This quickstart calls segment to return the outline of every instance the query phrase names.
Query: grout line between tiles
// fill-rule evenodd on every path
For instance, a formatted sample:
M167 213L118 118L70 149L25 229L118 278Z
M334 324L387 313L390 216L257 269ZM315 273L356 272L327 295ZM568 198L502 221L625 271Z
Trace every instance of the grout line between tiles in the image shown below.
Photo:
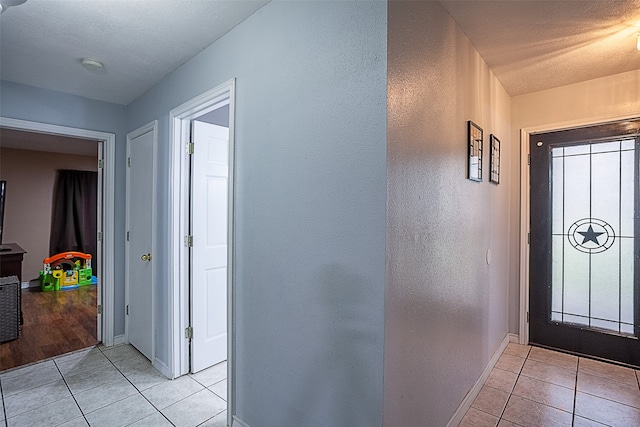
M0 378L0 397L2 400L3 416L4 414L5 425L7 424L6 419L7 421L6 405L5 407L4 398L4 394L2 386L2 381Z
M155 410L158 413L168 421L171 425L175 427L175 424L170 421L162 412L162 411L155 406L142 392L135 384L133 384L126 374L119 369L113 362L104 352L101 348L100 350L101 352L120 374L125 378L127 382L133 386L137 393L147 401ZM138 420L133 421L132 423L128 424L129 425L133 424L147 417L146 416ZM125 359L136 357L135 356L130 356ZM110 404L117 403L118 402L114 402Z
M62 379L69 392L82 416L87 424L89 424L87 419L86 418L84 413L80 407L77 401L75 396L71 390L67 382L54 358L53 362L55 367L58 371L59 372ZM66 420L63 424L69 421L71 420Z

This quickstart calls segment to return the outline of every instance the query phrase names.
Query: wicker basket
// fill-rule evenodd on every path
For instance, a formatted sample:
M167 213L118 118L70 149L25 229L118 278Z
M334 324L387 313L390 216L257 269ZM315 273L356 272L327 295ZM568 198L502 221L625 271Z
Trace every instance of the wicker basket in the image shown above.
M21 305L21 284L16 276L0 277L0 342L3 342L19 338L20 309Z

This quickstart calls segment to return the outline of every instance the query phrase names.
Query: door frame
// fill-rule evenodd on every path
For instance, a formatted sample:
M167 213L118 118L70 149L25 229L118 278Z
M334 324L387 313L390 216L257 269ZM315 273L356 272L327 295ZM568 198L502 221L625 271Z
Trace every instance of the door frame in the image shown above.
M570 121L538 125L520 129L520 210L520 250L519 311L519 344L529 344L529 323L528 319L529 309L529 234L530 212L530 186L529 147L530 135L534 133L550 132L584 127L640 118L640 112L632 114L600 116Z
M234 316L235 262L234 204L235 182L235 78L234 78L194 98L171 110L169 115L170 127L170 173L172 178L169 188L169 258L176 261L168 263L169 291L169 306L172 311L170 318L170 366L172 379L189 372L189 342L185 335L185 330L189 324L189 282L190 278L189 263L189 249L185 244L185 238L189 233L190 159L187 153L187 144L190 140L190 122L203 114L228 103L229 107L229 179L227 228L228 238L227 311L227 331L228 335L227 358L227 375L228 389L227 410L229 423L235 411L235 375L234 355L235 349Z
M157 183L157 161L158 121L153 119L153 121L138 128L128 133L126 139L126 162L129 162L131 140L150 132L153 132L152 143L152 206L157 206L157 199L156 195ZM130 219L129 203L130 191L130 167L127 163L126 168L125 233L125 309L129 304L129 293L130 289L129 276L130 265L129 260L130 243L126 235L129 231ZM152 262L151 269L151 296L150 300L151 312L151 361L154 367L158 364L155 359L155 306L154 301L156 293L155 281L156 271L155 263ZM155 227L157 223L157 209L152 209L151 222L151 253L155 256L157 252L155 233ZM125 340L129 344L129 316L125 311Z
M102 313L97 313L97 329L98 339L106 346L114 346L114 333L115 305L114 301L115 249L115 156L116 134L91 130L2 117L0 117L0 127L26 131L94 140L103 143L102 158L98 154L98 160L103 160L102 175L102 197L98 197L98 217L97 232L102 234L102 245L98 245L98 256L100 260L101 270L98 275L98 305L102 305Z

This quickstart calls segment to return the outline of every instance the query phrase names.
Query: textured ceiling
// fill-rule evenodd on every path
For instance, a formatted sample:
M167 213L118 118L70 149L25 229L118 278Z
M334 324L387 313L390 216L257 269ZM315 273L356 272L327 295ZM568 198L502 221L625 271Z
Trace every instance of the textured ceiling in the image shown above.
M25 4L10 8L0 16L0 75L1 79L125 105L144 93L164 77L265 4L267 1L223 0L28 0ZM640 53L635 47L640 21L640 0L556 1L521 0L499 1L454 1L442 2L511 96L551 88L640 68ZM105 69L100 73L92 73L79 66L83 56L104 61Z
M538 91L633 70L640 69L640 51L636 50L637 34L640 29L640 0L558 1L490 1L481 0L477 1L443 1L444 5L511 96Z
M24 4L7 9L0 17L0 77L5 80L68 93L109 102L126 105L147 91L163 78L264 5L267 1L224 0L29 0ZM81 59L87 57L102 61L105 66L102 72L89 72L80 65Z

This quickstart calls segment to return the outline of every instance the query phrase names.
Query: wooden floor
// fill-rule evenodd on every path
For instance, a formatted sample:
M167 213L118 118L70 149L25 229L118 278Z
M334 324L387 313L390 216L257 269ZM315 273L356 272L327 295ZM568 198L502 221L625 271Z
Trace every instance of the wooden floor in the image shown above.
M19 338L15 340L0 343L0 371L38 361L97 344L97 286L83 286L75 289L60 291L42 292L37 288L22 289L22 309L24 321Z

